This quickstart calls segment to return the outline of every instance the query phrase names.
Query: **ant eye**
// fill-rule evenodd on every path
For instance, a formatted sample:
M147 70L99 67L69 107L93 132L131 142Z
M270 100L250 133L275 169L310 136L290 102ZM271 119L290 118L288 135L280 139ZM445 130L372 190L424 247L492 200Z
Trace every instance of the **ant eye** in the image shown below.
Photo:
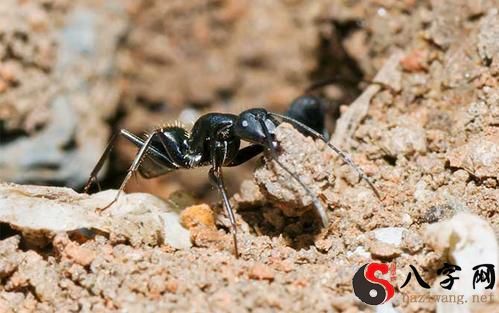
M248 122L245 120L243 120L241 124L243 127L247 127L248 126Z

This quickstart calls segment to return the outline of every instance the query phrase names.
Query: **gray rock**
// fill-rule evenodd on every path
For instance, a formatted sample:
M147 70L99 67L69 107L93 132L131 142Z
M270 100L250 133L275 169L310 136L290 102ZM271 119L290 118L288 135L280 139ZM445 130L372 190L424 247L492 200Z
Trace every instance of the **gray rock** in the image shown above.
M122 194L117 202L104 211L99 213L99 208L103 208L113 200L116 194L117 190L108 190L93 195L79 194L68 188L21 185L0 183L0 223L6 223L21 233L26 241L35 246L43 246L49 243L57 233L64 232L85 231L84 233L91 234L96 231L106 234L111 238L128 240L133 246L168 244L175 248L183 249L191 247L190 233L180 225L179 215L160 199L148 194L135 193L131 194Z

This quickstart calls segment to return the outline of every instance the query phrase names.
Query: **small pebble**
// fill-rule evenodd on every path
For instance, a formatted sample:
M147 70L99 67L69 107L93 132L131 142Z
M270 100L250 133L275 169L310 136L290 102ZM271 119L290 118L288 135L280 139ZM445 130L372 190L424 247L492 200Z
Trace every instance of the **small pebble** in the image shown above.
M249 278L251 279L258 280L266 280L270 282L274 280L274 274L272 270L272 269L265 265L260 263L259 263L250 268L249 274Z

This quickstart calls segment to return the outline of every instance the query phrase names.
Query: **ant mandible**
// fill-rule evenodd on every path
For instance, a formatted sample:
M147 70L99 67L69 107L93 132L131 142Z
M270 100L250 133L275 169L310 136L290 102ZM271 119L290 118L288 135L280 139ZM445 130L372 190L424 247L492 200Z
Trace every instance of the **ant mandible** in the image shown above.
M356 170L360 177L366 181L379 199L379 194L374 186L361 169L354 164L351 158L327 140L328 135L324 125L325 115L324 106L320 98L310 95L305 95L294 100L285 115L269 112L262 108L255 108L244 111L238 115L219 113L209 113L202 116L195 122L190 132L181 126L168 126L155 129L143 139L124 129L113 135L101 157L92 171L84 190L87 194L93 182L97 182L97 176L117 139L122 136L139 148L137 153L113 201L106 206L103 211L116 202L134 172L138 171L143 177L148 179L160 176L178 169L187 169L204 166L211 166L209 173L209 178L212 184L218 189L231 224L231 231L233 238L235 256L239 256L237 244L237 230L235 218L224 184L222 167L231 167L239 165L266 151L270 152L271 158L301 186L311 198L316 211L321 218L322 226L327 226L328 218L325 210L319 200L302 181L283 164L278 160L276 150L278 143L275 139L274 131L281 122L287 122L293 125L302 133L322 140L350 166ZM251 145L240 149L240 140L248 141Z

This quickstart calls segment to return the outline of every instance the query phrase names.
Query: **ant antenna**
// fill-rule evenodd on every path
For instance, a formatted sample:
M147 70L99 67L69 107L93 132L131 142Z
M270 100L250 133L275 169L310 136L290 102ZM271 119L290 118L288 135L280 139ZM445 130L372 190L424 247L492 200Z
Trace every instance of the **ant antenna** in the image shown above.
M328 224L328 218L326 212L324 208L318 199L302 181L283 164L279 161L277 157L277 153L272 143L271 137L269 132L263 120L259 119L259 121L263 129L266 138L268 143L268 149L271 153L272 159L285 171L296 181L297 181L311 198L316 211L320 217L323 227L326 227Z
M352 161L351 157L335 146L332 143L328 142L324 136L307 126L300 122L291 118L277 113L269 112L269 114L275 117L280 118L285 121L297 126L313 135L314 137L319 138L323 141L335 152L350 166L358 173L360 177L366 181L373 191L378 199L381 200L381 197L378 191L374 185L360 168Z

